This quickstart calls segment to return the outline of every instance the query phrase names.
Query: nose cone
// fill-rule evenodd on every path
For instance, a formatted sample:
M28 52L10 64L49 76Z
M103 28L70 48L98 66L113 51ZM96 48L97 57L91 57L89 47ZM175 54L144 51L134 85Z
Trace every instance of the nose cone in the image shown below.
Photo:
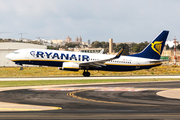
M5 56L7 59L12 60L12 54L10 54L12 53L8 54Z

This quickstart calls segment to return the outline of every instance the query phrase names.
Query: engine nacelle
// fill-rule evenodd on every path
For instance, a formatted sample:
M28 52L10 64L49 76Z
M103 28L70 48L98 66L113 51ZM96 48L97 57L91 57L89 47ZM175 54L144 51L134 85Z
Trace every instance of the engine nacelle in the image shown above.
M71 62L64 62L62 66L62 70L75 71L79 71L79 64Z

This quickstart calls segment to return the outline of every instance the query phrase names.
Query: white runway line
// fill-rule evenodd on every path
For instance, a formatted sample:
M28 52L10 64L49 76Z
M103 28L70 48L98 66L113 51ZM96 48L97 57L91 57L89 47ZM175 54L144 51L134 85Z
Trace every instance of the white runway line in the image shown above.
M122 76L118 77L54 77L38 78L0 78L0 81L23 81L38 80L85 80L100 79L98 80L103 79L150 79L154 78L155 79L160 78L164 78L168 79L175 78L177 79L178 77L180 80L180 76Z

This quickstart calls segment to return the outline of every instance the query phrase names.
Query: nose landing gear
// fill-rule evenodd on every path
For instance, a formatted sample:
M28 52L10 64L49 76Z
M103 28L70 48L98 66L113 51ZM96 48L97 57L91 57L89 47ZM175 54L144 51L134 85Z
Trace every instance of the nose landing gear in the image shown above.
M23 66L22 67L21 65L20 70L23 70Z
M20 70L23 70L23 63L20 68Z

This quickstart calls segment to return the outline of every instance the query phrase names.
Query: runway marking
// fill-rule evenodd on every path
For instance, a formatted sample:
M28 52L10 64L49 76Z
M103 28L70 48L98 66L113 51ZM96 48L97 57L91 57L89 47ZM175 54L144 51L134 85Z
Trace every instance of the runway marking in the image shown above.
M4 102L0 102L0 111L36 111L51 110L56 110L63 109L61 107L57 107L47 106L42 106L34 105L22 104L10 103Z
M179 80L180 76L177 75L177 76L170 75L166 76L160 76L156 75L158 76L119 76L111 77L105 76L107 77L102 76L96 77L53 77L45 78L47 77L43 78L0 78L0 81L22 81L37 80L85 80L100 79L112 79L110 80L115 79L164 79L162 78L168 79L172 79Z
M84 90L75 91L67 93L67 96L71 96L70 97L82 100L94 102L106 103L111 104L118 104L129 105L133 105L146 106L161 106L159 105L154 105L140 104L136 103L138 104L129 103L119 102L113 102L105 101L90 99L81 97L74 95L77 93L85 91L89 91L88 90L88 89ZM89 89L89 90L93 90L94 89Z
M12 108L0 108L0 111L37 111L50 110L58 110L63 108L59 108L49 109L26 109Z
M174 90L180 90L180 88L174 88L176 89L171 89Z
M0 110L4 110L8 111L6 110L11 111L39 111L43 109L23 109L11 108L0 108Z
M79 90L92 89L96 91L132 91L130 92L142 91L149 90L145 88L141 88L127 87L71 87L69 88L43 88L29 89L30 90L36 90L51 91L72 91Z
M56 107L58 108L54 108L50 109L51 108L47 109L25 109L21 108L23 109L19 108L0 108L0 111L37 111L50 110L59 110L63 108L58 107L60 108Z

